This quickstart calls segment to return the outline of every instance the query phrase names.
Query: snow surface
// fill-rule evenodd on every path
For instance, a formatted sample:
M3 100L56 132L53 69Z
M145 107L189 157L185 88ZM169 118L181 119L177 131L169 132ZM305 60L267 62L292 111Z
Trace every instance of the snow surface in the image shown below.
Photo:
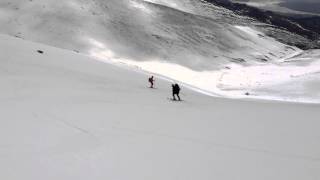
M182 102L172 102L167 99L170 95L170 81L156 77L156 89L147 89L147 80L148 74L118 63L114 65L100 62L74 52L59 49L6 36L0 34L0 121L0 179L9 180L58 180L87 180L124 179L139 180L143 179L162 180L193 179L210 180L214 179L225 180L237 179L256 180L285 180L313 180L320 179L320 134L319 107L314 105L271 102L265 101L243 101L209 97L182 86ZM42 50L43 54L37 53Z

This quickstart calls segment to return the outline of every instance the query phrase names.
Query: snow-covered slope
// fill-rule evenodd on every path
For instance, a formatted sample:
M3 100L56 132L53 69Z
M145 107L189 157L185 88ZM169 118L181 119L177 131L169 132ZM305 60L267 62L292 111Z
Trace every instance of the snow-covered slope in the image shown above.
M234 62L239 64L248 63L259 63L267 61L273 62L299 50L280 43L262 34L257 35L249 32L256 31L250 27L239 28L230 23L231 19L241 26L249 23L247 18L237 16L230 11L207 4L205 4L198 0L150 0L146 1L140 0L92 0L88 1L82 0L76 0L62 1L58 3L54 0L35 0L31 1L19 0L1 0L0 5L1 12L0 21L1 26L0 32L47 44L66 49L78 51L90 55L111 58L119 57L139 61L158 61L174 63L198 71L219 69L224 67L226 63Z
M183 102L172 102L167 100L170 95L170 82L156 78L156 89L147 88L147 75L97 61L88 57L71 52L21 40L16 38L0 35L0 158L0 179L9 180L58 180L82 180L129 179L133 180L150 179L184 180L207 179L229 180L233 179L260 180L281 180L285 179L296 180L320 179L320 131L319 106L267 102L242 101L214 98L196 93L183 87L182 94ZM43 54L37 53L42 50Z

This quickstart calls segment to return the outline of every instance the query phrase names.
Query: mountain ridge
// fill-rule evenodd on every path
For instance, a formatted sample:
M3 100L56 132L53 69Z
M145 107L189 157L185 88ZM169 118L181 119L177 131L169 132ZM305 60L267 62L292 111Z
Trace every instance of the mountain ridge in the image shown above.
M301 36L309 40L307 41L292 41L293 37L289 37L284 39L281 32L277 31L265 31L268 35L275 38L281 42L290 45L296 46L300 48L305 50L310 49L320 49L320 16L283 14L283 13L272 12L267 10L260 9L257 7L253 7L245 4L232 2L228 0L205 0L205 1L228 9L238 14L243 16L247 16L255 19L263 23L273 26L277 29L281 29L288 32ZM263 28L260 29L263 30Z

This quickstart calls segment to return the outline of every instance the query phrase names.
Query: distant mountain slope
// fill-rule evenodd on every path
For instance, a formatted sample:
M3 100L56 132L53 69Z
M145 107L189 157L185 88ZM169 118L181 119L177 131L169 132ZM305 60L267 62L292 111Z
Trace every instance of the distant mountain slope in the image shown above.
M221 69L227 64L234 63L245 65L252 63L256 64L276 62L291 54L298 52L298 48L288 46L279 42L256 30L255 25L260 23L251 18L240 16L226 9L196 0L151 0L147 1L137 0L93 0L89 1L81 0L63 1L58 3L54 0L35 0L31 1L19 0L2 0L0 4L0 32L30 40L80 52L85 54L107 58L124 58L139 61L158 61L174 63L199 71Z
M234 3L227 0L206 0L204 1L212 3L215 5L223 7L228 9L242 16L247 16L255 19L266 24L273 26L266 28L263 25L260 29L266 33L266 34L271 36L286 44L293 45L303 49L307 49L320 48L320 16L302 15L286 14L273 12L246 5L247 4ZM290 33L296 34L291 36Z

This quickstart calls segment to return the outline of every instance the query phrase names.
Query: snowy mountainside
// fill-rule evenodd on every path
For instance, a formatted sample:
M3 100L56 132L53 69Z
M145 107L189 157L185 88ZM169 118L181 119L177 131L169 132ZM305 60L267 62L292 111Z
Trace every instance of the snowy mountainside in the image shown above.
M300 50L296 48L284 45L262 34L258 37L254 37L229 23L229 20L237 21L239 26L243 26L248 22L247 18L240 17L225 9L210 5L197 0L151 0L147 1L137 0L110 0L106 1L98 0L87 1L81 0L64 1L57 3L53 0L31 1L17 0L11 1L0 1L0 11L5 15L0 17L0 32L51 45L92 55L98 54L113 58L118 57L130 59L137 61L163 61L178 64L198 71L219 69L229 62L242 63L248 62L253 63L259 63L267 61L275 61Z
M250 98L274 99L298 102L305 102L320 103L320 97L314 93L320 90L314 86L310 89L302 88L293 95L282 97L281 88L283 84L291 84L287 87L294 88L303 86L305 76L302 74L317 74L319 66L301 68L298 73L289 71L293 65L286 63L291 57L305 52L297 48L283 44L268 36L262 29L272 33L274 28L248 17L240 16L230 10L200 0L150 0L146 1L138 0L110 0L106 1L98 0L70 0L57 3L53 0L35 0L31 1L17 0L10 1L2 0L0 4L0 32L6 34L24 39L78 52L106 62L119 62L180 81L212 95L237 98L247 98L246 94L251 94ZM298 36L279 30L281 35L285 39L300 40ZM316 81L316 76L310 76L307 81ZM281 72L283 77L277 78L277 72Z
M249 180L318 179L320 175L319 113L318 106L303 104L231 100L206 96L182 87L183 102L171 102L166 99L171 96L170 82L156 77L156 89L147 88L147 75L141 71L136 72L126 66L123 68L97 61L89 57L70 51L59 49L6 36L0 34L0 100L0 166L1 170L0 179L11 180L31 180L44 179L48 180L125 179L139 180L144 179L166 179L170 180L181 179L189 180L200 179L214 179L227 180L236 178Z

